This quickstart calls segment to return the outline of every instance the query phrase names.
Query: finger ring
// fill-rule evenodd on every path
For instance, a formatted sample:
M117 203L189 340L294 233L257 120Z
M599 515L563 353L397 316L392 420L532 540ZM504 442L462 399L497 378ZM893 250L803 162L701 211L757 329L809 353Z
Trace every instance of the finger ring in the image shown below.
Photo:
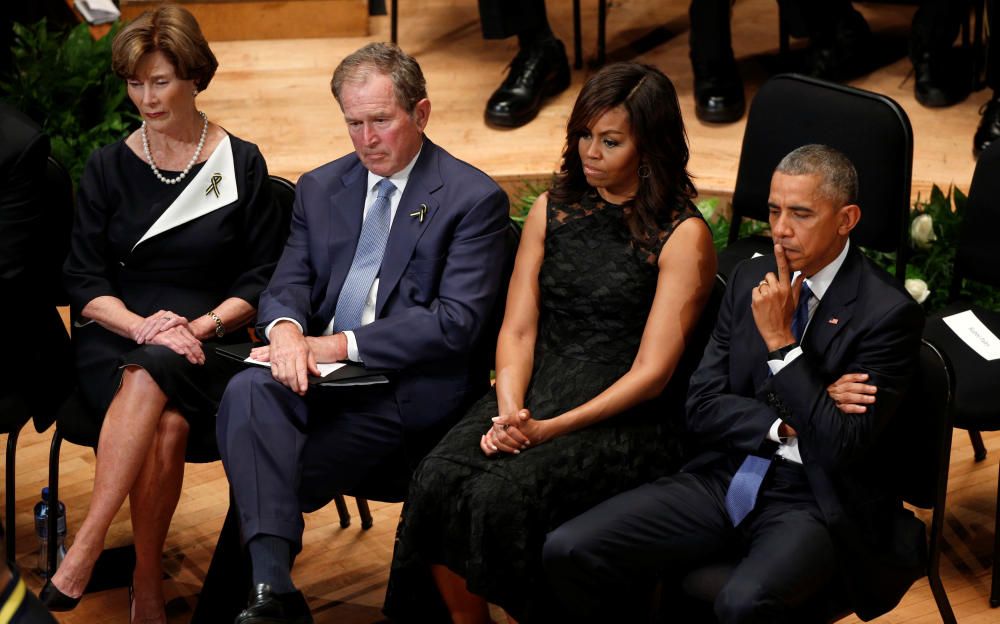
M510 424L504 424L500 427L505 431L508 429L509 425Z
M171 321L172 319L172 317L166 316L163 320L167 322Z

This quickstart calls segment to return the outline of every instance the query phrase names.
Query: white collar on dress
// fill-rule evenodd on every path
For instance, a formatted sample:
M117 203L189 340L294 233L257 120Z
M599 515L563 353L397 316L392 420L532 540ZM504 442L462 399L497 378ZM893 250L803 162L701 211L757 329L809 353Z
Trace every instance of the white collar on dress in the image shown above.
M132 250L146 240L235 202L238 198L234 161L230 137L226 134L202 168L175 200L133 246Z

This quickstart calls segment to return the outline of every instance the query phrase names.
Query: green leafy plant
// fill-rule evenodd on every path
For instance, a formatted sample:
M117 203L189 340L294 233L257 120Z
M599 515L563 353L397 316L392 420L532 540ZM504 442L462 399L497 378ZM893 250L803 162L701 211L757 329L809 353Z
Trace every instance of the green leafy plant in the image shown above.
M13 47L14 71L0 80L0 96L38 122L51 139L53 156L69 170L73 180L78 181L90 152L125 136L138 125L138 118L131 109L124 82L111 71L111 42L120 25L116 23L108 35L98 40L93 39L86 24L81 24L66 32L50 30L44 19L33 25L14 24L15 43Z

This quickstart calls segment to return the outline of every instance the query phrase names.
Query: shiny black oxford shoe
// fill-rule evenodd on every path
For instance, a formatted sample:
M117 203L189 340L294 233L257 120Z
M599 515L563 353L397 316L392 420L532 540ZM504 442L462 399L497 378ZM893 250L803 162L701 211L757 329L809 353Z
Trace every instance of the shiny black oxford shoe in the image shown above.
M314 624L303 594L299 591L281 594L274 593L269 585L261 583L255 586L250 595L247 608L243 610L235 620L235 624Z
M513 128L525 125L537 116L544 100L558 94L567 89L570 83L570 69L563 44L557 39L552 38L532 45L521 50L511 63L508 76L487 102L485 116L487 123L494 126Z

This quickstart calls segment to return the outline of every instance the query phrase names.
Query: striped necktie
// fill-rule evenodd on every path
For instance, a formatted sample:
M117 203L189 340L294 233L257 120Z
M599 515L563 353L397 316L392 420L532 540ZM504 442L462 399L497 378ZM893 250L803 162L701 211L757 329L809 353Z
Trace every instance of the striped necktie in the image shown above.
M390 199L396 187L389 179L384 178L375 185L376 198L370 207L363 223L353 261L338 298L334 318L334 332L353 330L361 326L362 314L374 281L380 269L391 225Z

